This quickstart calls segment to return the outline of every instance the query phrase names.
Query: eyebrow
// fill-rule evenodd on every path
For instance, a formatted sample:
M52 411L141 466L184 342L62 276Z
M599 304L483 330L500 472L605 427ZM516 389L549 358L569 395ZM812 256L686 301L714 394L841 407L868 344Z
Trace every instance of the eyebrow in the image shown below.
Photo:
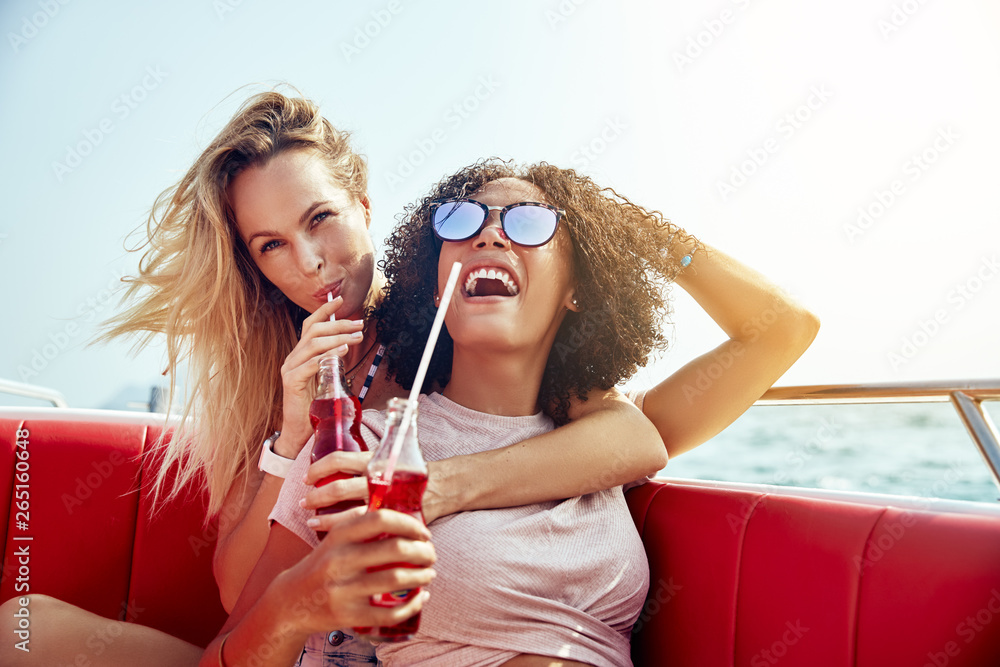
M300 218L299 221L299 225L303 225L316 209L326 204L331 203L327 200L323 201L317 201L307 208ZM246 242L248 247L256 238L261 237L279 236L279 234L272 230L262 230L250 235Z

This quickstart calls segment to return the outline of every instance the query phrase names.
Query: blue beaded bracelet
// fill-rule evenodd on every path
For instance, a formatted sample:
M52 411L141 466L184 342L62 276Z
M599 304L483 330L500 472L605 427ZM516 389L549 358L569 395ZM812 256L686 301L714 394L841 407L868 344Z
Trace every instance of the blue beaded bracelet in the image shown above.
M684 268L688 267L691 263L693 259L693 256L697 249L696 245L694 249L693 249L681 259L681 266Z

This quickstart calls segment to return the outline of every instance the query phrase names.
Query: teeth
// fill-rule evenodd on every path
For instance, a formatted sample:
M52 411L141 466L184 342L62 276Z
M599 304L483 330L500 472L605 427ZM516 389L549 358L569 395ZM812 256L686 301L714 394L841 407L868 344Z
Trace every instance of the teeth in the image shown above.
M481 268L470 272L467 278L464 287L466 293L471 296L475 296L475 290L479 279L491 279L500 280L507 288L509 294L512 296L519 294L519 290L516 284L505 271L501 270Z

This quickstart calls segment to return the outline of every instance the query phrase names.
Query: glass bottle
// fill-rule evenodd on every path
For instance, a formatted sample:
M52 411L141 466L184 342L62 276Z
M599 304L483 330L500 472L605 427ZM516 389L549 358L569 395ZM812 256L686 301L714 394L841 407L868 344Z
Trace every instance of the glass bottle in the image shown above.
M399 398L390 399L385 432L377 449L367 468L369 495L368 511L390 509L411 515L423 522L422 499L428 480L428 469L419 448L417 428L417 405L404 424L403 417L409 401ZM354 629L373 641L402 641L412 638L419 628L420 612L397 625ZM420 588L373 595L370 603L375 606L390 607L401 605L420 593ZM390 481L385 475L394 443L401 433L403 438ZM377 539L389 537L384 534Z
M344 385L342 361L337 355L320 359L319 384L316 397L311 404L309 413L315 436L310 461L315 462L334 451L368 451L360 432L361 418L360 403ZM343 501L317 510L317 514L329 514L364 505L364 500L357 499ZM349 473L336 473L319 481L316 486L322 486L336 480L351 478L356 476ZM318 531L319 539L323 538L325 531Z

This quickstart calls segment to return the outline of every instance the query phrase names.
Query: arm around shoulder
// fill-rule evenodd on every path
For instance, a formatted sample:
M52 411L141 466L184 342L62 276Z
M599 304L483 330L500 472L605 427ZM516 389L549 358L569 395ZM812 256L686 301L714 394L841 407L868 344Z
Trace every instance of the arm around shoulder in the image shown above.
M424 498L424 513L428 521L459 511L508 507L573 497L621 485L655 474L666 465L667 454L656 428L631 402L615 389L592 391L586 401L574 401L571 406L569 423L550 432L503 448L429 463L432 481Z

